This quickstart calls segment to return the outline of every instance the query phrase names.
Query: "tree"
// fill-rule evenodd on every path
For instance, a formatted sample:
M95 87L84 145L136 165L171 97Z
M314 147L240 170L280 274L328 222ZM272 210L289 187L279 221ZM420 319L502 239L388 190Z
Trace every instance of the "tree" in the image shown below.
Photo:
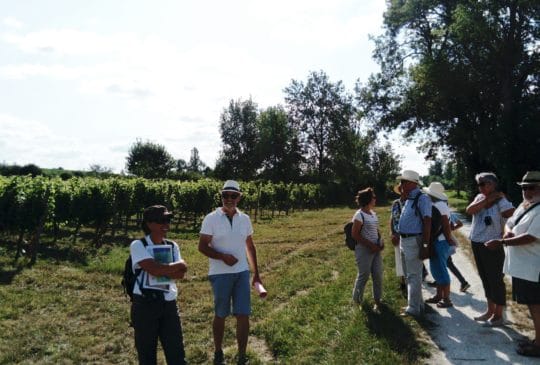
M198 149L195 146L191 151L190 161L189 162L187 166L187 170L191 172L197 173L201 173L206 169L206 165L200 158Z
M107 177L111 176L113 172L112 168L100 165L101 164L91 164L89 167L89 171L90 171L92 175L98 176L102 176Z
M176 164L176 162L172 156L166 151L165 147L159 144L148 141L144 142L138 139L130 148L126 164L126 168L129 173L138 176L146 178L160 178L167 177L171 170Z
M260 113L257 122L257 126L259 137L258 147L256 152L261 163L260 177L276 182L281 181L288 182L297 180L301 173L302 153L299 138L299 132L285 111L280 105L275 107L270 107Z
M358 85L358 99L364 116L378 128L390 129L401 128L405 137L414 138L422 142L428 157L434 158L438 150L445 147L455 160L464 161L469 182L475 173L484 170L494 170L507 182L516 180L526 170L538 166L536 147L540 144L540 125L538 118L540 107L540 57L538 51L540 36L540 3L536 1L469 0L453 1L432 1L412 0L389 2L384 17L385 34L376 39L375 58L381 67L381 72L371 76L367 86Z
M238 100L238 101L231 100L228 107L223 112L220 117L220 129L222 144L222 150L219 157L214 171L217 177L224 178L232 178L248 180L254 178L261 162L256 158L256 148L258 141L257 124L257 104L250 99L245 101Z
M355 111L352 101L352 97L346 93L342 82L332 83L323 71L310 73L306 83L292 79L291 84L285 88L287 109L290 116L301 132L301 143L307 154L307 160L315 167L314 171L320 182L336 176L335 170L340 168L339 163L343 161L344 153L349 151L353 144L351 137L354 135Z

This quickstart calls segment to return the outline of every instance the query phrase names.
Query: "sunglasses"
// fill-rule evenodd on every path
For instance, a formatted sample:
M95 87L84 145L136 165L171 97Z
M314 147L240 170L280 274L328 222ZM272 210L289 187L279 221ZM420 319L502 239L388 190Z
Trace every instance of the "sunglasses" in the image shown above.
M532 191L536 190L537 186L533 185L529 185L529 186L522 185L521 187L522 191Z
M239 196L239 194L235 193L222 193L222 198L225 199L233 199L233 200L238 198Z
M152 222L159 224L169 224L171 222L172 218L168 216L166 216L155 220Z
M489 182L481 182L477 184L478 187L482 187L486 185L487 184L489 184Z

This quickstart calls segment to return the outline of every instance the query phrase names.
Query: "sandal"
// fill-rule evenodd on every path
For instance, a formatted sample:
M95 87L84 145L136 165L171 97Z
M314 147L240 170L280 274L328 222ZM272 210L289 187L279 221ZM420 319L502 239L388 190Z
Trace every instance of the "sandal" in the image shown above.
M540 357L540 346L536 345L533 343L528 343L530 344L525 344L516 348L516 352L519 354L523 356L534 357Z
M429 303L434 304L438 303L442 298L440 297L434 296L430 298L426 300L425 299L425 303Z
M437 303L437 307L440 308L446 308L453 307L453 304L451 300L449 299L444 299Z

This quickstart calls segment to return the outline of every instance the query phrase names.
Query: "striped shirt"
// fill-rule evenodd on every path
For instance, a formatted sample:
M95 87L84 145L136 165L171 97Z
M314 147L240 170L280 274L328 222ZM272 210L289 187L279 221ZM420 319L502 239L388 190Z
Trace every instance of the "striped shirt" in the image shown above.
M371 242L378 244L378 217L374 211L370 211L370 213L363 212L360 208L355 214L353 218L353 223L355 219L362 222L361 232L361 236L370 241Z

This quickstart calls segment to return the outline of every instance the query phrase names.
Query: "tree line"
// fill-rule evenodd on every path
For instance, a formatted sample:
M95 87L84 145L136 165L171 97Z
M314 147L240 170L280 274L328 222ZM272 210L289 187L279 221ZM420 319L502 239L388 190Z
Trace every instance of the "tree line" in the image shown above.
M399 173L399 158L388 143L380 143L376 131L368 130L362 133L353 96L346 91L342 81L332 82L323 71L309 73L307 81L292 80L290 85L285 88L285 105L278 105L260 109L254 100L231 100L220 116L220 131L222 147L214 169L207 167L200 159L197 148L192 148L190 161L176 160L167 152L164 146L148 141L139 140L130 147L125 169L131 174L148 178L170 177L181 178L213 177L219 179L235 178L245 180L262 180L274 182L316 183L328 186L334 191L335 203L350 203L351 195L361 187L372 186L384 197L386 190L386 183Z
M194 182L167 180L151 180L140 178L112 178L102 179L86 177L64 180L57 178L22 176L0 177L0 232L5 238L16 237L17 252L16 257L20 257L25 241L29 241L28 248L31 259L35 262L41 235L45 232L56 240L62 233L69 233L75 241L81 230L92 231L94 246L99 247L106 232L113 238L120 233L127 235L130 228L137 228L144 207L155 204L163 204L175 212L174 227L195 224L202 217L220 204L221 181L205 179ZM288 214L291 210L317 208L328 203L323 199L324 193L317 184L273 183L258 181L260 182L242 182L243 194L241 206L257 220L258 217L283 213Z

